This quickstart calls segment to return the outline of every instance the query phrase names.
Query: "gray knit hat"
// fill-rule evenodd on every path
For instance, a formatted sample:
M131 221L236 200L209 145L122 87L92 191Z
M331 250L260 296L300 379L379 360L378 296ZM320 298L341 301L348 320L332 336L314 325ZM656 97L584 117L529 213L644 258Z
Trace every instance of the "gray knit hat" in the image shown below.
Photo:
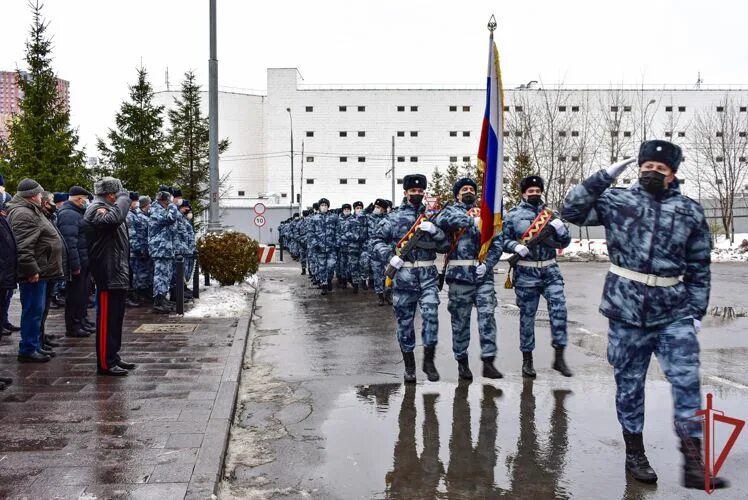
M114 193L118 193L124 190L120 180L112 177L104 177L94 183L94 195L104 195Z
M144 208L144 207L152 204L152 199L148 196L141 196L139 199L139 206L140 208Z
M29 198L41 193L45 190L43 188L39 183L32 179L26 178L18 183L17 191L17 195L24 198Z

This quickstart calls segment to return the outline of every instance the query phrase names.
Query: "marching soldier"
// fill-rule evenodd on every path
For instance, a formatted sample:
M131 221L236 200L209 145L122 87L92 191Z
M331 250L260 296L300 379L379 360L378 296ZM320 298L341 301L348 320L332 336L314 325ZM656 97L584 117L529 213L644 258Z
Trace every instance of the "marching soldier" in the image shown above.
M363 204L360 200L353 203L354 213L348 218L343 226L345 228L344 235L344 239L347 243L347 247L344 250L346 254L347 266L347 276L351 281L353 288L353 293L358 293L360 284L362 280L366 281L366 277L362 271L364 261L362 259L363 247L367 239L367 221L366 217L363 213Z
M297 231L299 244L300 256L300 262L302 270L301 274L306 276L308 265L308 255L307 234L310 211L308 210L302 210L302 217L299 222Z
M319 205L316 201L312 207L313 207L306 225L308 261L309 269L309 277L313 285L319 287L320 283L317 281L318 271L318 256L313 244L312 225L313 219L319 212Z
M370 257L370 264L371 274L373 278L373 287L378 298L379 306L384 306L386 302L385 289L385 261L380 260L379 256L374 250L374 238L377 228L381 222L387 215L387 201L382 199L377 199L374 204L373 212L368 216L367 225L367 229L369 240L367 244Z
M645 456L643 441L645 380L652 353L656 354L661 368L672 387L675 429L680 439L684 460L682 482L686 488L705 488L706 477L701 455L701 423L692 419L701 407L698 334L701 318L705 315L710 291L710 235L704 212L699 204L681 194L676 174L682 158L681 147L666 141L654 140L642 143L638 154L639 182L628 189L609 189L614 180L636 159L626 159L594 174L572 190L566 198L563 213L568 220L580 225L601 225L605 227L611 267L606 277L600 312L609 319L608 361L613 367L617 387L616 408L626 447L626 468L636 480L653 484L658 478ZM709 480L714 489L726 487L728 481L712 476Z
M153 301L151 296L153 275L149 252L149 220L148 215L151 203L150 196L140 196L137 210L128 212L127 223L129 232L130 250L130 266L132 278L132 287L139 300L146 302Z
M173 198L167 187L162 186L157 195L157 203L151 206L149 225L149 253L153 261L154 268L153 305L154 312L161 313L168 313L172 310L171 305L166 296L170 288L174 271L175 243L177 228L177 222L180 215L176 205L172 204Z
M522 375L533 379L536 375L533 364L533 351L535 347L535 317L541 295L546 299L551 326L552 343L555 353L553 368L569 378L572 374L564 361L564 351L567 344L567 313L563 279L555 258L557 249L568 247L572 238L563 222L544 206L542 196L544 189L543 179L535 174L521 180L520 185L522 196L522 202L508 213L503 230L504 251L518 254L520 258L515 269L513 278L518 305L520 309L520 349L523 354ZM534 234L538 234L546 228L550 235L531 248L526 245Z
M184 299L192 299L192 292L187 288L187 284L191 276L194 264L193 259L195 248L195 242L194 229L191 222L192 218L191 206L189 200L182 199L179 209L181 216L178 220L177 234L178 248L176 255L182 255L184 262L184 282L180 284L175 282L175 286L182 286L184 289ZM174 276L176 277L176 271Z
M454 356L458 363L459 379L472 380L473 376L469 367L468 350L470 339L470 323L473 306L477 309L478 325L483 365L483 377L497 379L504 376L493 366L497 351L495 310L497 303L495 289L493 268L499 261L503 250L501 234L497 235L491 243L490 250L484 263L478 261L481 237L479 213L473 207L476 201L477 184L471 178L461 178L453 185L453 195L457 201L443 209L436 218L435 224L451 236L451 247L446 259L447 263L446 280L449 286L449 298L448 307L451 317L453 350Z
M332 290L333 284L332 284L336 266L336 248L338 241L338 232L339 220L338 216L329 211L330 204L329 200L325 198L321 198L319 202L319 213L314 216L311 221L310 242L317 256L317 282L321 289L322 295L325 295Z
M427 182L426 177L420 174L404 176L403 185L407 199L396 212L392 213L379 224L374 239L374 250L383 262L387 262L397 270L394 280L393 302L397 325L397 334L405 366L404 382L409 383L416 383L414 350L415 346L415 335L414 324L416 309L420 307L422 322L422 336L424 348L423 370L430 381L439 381L439 374L434 363L435 351L438 340L438 308L439 302L437 281L438 277L435 261L437 251L443 253L449 250L450 242L445 233L436 225L421 216L425 208L422 203ZM417 230L425 233L414 250L404 259L397 255L398 244L409 235L413 235Z
M347 250L349 241L348 242L346 231L347 225L352 213L352 209L350 204L346 203L342 205L339 218L338 241L336 247L336 274L338 278L338 286L341 288L346 288L347 284L350 280L348 264L348 254Z

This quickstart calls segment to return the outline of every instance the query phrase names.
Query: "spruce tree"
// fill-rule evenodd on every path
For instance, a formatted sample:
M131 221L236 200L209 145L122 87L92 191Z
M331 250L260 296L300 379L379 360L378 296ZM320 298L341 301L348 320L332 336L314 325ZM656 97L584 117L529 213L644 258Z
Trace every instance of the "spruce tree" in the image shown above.
M196 83L194 71L187 71L181 86L181 96L174 99L174 107L168 111L170 126L168 136L177 183L181 188L184 198L190 200L195 214L201 214L207 207L207 202L209 187L209 126L208 117L202 115L201 106L201 87ZM219 142L219 155L229 148L229 142L226 138Z
M33 18L26 46L25 61L29 67L27 72L17 71L17 79L22 95L19 104L20 111L10 124L7 143L0 146L4 160L8 163L10 170L4 173L7 178L8 190L12 192L19 181L26 177L34 179L46 189L52 191L66 191L73 185L90 185L91 178L85 166L83 152L77 148L79 140L76 130L70 127L70 114L62 95L58 94L57 79L51 65L52 42L47 33L49 25L42 16L42 5L37 2L29 4Z
M522 198L522 194L520 188L520 181L524 178L535 173L532 164L532 160L528 154L524 153L519 153L515 158L512 168L508 170L507 181L504 185L504 209L507 211L521 202Z
M110 129L107 135L109 145L99 137L97 145L103 161L97 173L115 176L121 180L126 188L132 191L136 191L153 196L161 184L173 184L177 176L173 166L167 141L162 129L164 107L153 103L153 89L147 77L147 71L142 67L137 70L137 83L129 87L130 93L129 101L123 101L115 119L116 129Z

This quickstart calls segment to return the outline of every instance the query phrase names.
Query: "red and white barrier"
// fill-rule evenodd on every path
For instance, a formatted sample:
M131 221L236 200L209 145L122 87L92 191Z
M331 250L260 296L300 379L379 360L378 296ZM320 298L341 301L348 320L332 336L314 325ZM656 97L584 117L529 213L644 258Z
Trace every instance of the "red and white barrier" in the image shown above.
M259 250L258 259L260 264L265 264L279 261L276 257L276 246L260 246Z

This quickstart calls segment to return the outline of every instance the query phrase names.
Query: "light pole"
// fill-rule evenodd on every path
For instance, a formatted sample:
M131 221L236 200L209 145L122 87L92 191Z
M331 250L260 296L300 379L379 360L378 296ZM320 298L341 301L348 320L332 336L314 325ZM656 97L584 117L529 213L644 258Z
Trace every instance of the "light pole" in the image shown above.
M209 219L208 230L218 231L220 227L219 198L218 140L218 74L216 27L216 0L210 0L209 7L210 37L209 82L209 183L210 190L209 207Z
M643 141L647 141L647 113L649 106L655 103L656 101L655 99L651 99L645 107L644 113L643 128Z
M293 205L295 200L294 177L294 157L293 134L293 123L291 109L286 107L286 111L288 112L290 120L290 134L291 156L291 192L290 215L293 216Z

